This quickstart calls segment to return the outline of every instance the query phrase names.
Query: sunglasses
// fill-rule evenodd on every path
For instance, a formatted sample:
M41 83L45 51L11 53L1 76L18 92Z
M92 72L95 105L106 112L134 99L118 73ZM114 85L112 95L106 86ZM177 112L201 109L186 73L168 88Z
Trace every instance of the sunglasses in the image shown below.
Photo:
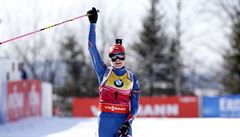
M112 63L113 61L114 63L117 59L121 60L125 60L125 56L120 54L118 54L111 56Z

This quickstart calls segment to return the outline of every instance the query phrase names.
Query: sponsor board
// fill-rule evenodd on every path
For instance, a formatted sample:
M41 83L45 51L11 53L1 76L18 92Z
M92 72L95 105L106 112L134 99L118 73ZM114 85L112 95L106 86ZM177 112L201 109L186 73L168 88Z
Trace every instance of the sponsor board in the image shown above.
M141 97L138 114L139 117L198 117L199 112L198 111L198 98L196 97ZM97 108L98 102L98 98L76 98L74 99L73 100L73 116L89 117L93 116L97 116L98 112L98 106Z
M98 106L97 108L98 102L98 98L74 98L72 104L73 110L72 112L73 116L89 117L96 116L97 116L98 112Z
M202 110L201 115L204 117L240 117L240 95L227 95L229 96L213 97L204 97L202 98L202 102L201 107L202 105Z
M30 116L39 115L41 114L41 84L39 81L33 80L29 80L27 81L17 81L9 82L7 85L7 121L14 121L21 118Z
M196 97L179 97L174 96L170 97L143 97L140 102L140 104L138 116L149 117L198 117L198 98Z

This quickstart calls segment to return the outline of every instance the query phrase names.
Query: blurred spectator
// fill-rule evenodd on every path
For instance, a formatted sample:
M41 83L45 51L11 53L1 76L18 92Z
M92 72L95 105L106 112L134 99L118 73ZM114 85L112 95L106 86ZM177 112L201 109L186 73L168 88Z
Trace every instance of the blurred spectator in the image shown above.
M56 116L63 116L62 112L59 106L55 106L53 110L53 115Z
M21 74L21 78L22 80L26 80L28 78L27 75L27 74L24 68L24 64L23 63L19 63L18 68Z

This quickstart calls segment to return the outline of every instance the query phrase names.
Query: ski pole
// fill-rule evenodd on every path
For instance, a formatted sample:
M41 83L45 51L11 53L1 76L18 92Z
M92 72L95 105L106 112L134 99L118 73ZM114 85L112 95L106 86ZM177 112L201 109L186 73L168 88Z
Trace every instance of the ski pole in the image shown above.
M70 19L66 20L62 22L58 23L45 27L38 30L33 31L19 36L17 36L13 38L0 42L0 46L5 43L13 41L20 38L25 37L29 35L30 35L41 32L42 31L55 27L68 22L73 21L77 19L83 18L83 17L91 15L92 14L88 14L88 13L83 15ZM96 11L99 12L99 10Z

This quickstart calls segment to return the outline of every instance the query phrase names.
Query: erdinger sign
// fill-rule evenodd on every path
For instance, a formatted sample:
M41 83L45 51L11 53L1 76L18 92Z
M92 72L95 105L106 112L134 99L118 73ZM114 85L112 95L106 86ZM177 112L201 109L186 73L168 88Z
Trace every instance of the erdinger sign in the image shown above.
M19 81L9 82L7 86L7 113L8 121L13 121L23 117L31 116L36 115L40 115L41 113L41 84L39 81L33 80L29 80L27 81Z
M173 96L175 97L141 97L138 114L139 117L198 117L198 98L196 97L177 97ZM98 99L96 98L75 98L73 101L73 116L89 117L93 116L97 116L98 109L97 106Z

